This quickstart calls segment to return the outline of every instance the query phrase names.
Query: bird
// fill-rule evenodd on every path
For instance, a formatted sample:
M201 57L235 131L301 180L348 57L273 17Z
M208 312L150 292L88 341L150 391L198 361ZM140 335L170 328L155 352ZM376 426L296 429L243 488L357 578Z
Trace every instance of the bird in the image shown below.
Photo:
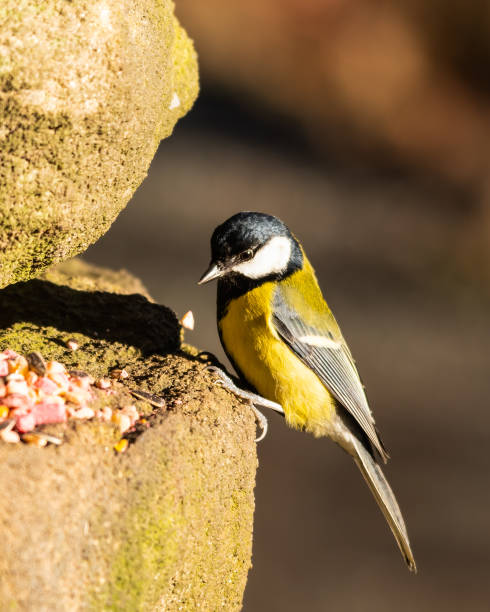
M217 280L217 319L219 336L225 352L245 389L241 390L223 372L222 379L229 389L253 404L268 406L283 414L289 426L311 433L317 437L328 436L352 457L368 485L392 532L409 569L416 573L416 565L403 517L394 494L380 466L389 456L379 434L356 366L350 350L333 315L324 298L313 269L300 242L280 219L267 213L243 211L232 216L217 227L211 236L211 262L198 284Z

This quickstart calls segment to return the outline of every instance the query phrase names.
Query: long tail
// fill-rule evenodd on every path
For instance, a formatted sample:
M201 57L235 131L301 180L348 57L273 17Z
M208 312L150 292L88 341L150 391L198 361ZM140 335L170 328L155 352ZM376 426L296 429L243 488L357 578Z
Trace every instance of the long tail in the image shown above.
M388 523L393 533L402 554L410 570L416 573L417 570L415 561L411 549L405 523L396 499L381 469L368 451L360 441L352 436L352 440L355 453L353 457L376 500Z

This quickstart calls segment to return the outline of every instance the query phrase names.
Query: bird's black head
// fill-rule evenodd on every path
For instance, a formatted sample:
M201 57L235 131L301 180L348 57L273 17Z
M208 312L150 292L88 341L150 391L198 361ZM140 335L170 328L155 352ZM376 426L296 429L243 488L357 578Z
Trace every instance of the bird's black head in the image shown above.
M276 217L258 212L240 212L227 220L214 230L211 240L212 257L210 266L199 282L202 284L216 278L228 279L234 285L238 284L248 288L259 285L263 282L283 278L302 267L303 257L298 243L285 224Z

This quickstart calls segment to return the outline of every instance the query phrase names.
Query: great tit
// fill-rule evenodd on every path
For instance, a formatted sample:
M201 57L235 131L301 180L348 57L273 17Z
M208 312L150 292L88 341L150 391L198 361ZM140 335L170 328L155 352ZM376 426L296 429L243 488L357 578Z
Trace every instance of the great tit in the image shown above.
M257 212L239 212L215 229L211 239L212 260L209 267L200 280L201 284L218 278L217 301L217 315L219 335L225 352L242 380L261 396L281 407L287 422L292 427L310 432L316 436L329 436L353 457L386 519L410 570L416 572L416 566L403 518L395 497L379 465L379 458L386 463L388 455L378 433L354 360L335 319L324 299L313 269L301 245L284 223L274 216Z

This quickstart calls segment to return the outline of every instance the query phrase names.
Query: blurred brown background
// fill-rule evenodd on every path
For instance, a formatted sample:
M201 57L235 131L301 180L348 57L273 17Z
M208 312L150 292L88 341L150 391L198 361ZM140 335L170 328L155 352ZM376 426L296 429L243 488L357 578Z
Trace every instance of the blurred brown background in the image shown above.
M452 3L440 0L375 3L364 0L211 0L204 2L177 0L177 12L195 40L201 63L202 94L194 109L160 149L146 181L106 236L87 252L88 261L128 269L140 276L158 301L174 308L179 315L192 308L198 325L186 340L223 358L215 327L215 286L199 288L194 284L209 261L209 236L216 225L238 210L260 210L280 216L302 240L357 360L379 427L393 458L386 469L404 511L419 568L418 576L409 575L380 513L350 459L331 443L289 430L278 416L270 414L270 434L259 446L253 568L250 573L244 608L246 612L345 611L488 611L490 604L489 448L490 444L490 163L490 6L486 0Z

